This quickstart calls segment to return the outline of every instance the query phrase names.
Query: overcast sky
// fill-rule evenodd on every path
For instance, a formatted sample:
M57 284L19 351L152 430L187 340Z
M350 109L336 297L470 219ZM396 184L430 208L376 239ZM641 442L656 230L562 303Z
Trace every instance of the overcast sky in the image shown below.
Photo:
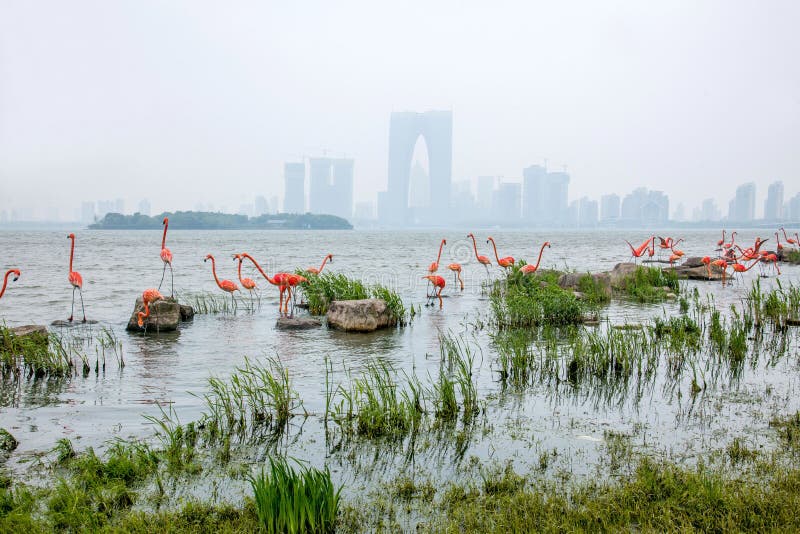
M306 155L345 155L355 158L356 200L374 200L375 192L386 188L389 115L394 110L452 109L454 118L453 180L493 174L519 180L523 167L547 159L551 169L568 165L571 198L617 192L622 194L639 185L667 191L674 207L681 200L689 210L704 197L715 196L724 211L737 183L756 181L759 214L768 182L783 179L788 197L800 190L800 1L571 2L403 1L154 1L0 0L0 210L57 204L69 216L82 200L124 198L129 209L146 196L156 211L191 208L200 201L234 209L257 194L283 196L282 162Z

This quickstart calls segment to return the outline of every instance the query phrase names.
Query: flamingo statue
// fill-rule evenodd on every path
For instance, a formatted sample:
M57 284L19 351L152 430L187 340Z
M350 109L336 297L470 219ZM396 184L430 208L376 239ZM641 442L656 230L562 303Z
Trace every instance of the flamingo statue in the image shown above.
M253 303L253 293L257 288L255 281L250 278L243 278L241 273L243 258L240 253L233 256L234 261L238 261L238 277L239 281L244 288L248 290L250 296L251 302L251 308Z
M169 266L171 273L171 296L174 296L174 277L172 265L173 256L170 250L165 245L167 231L169 222L167 217L165 217L162 222L164 226L160 256L161 259L164 264L161 282L159 283L158 290L160 289L164 279L167 266Z
M17 281L21 274L20 270L16 269L9 269L5 274L3 282L2 288L0 288L0 298L2 298L7 286L8 280L10 275L14 274L14 277L12 281Z
M710 267L711 259L709 256L706 256L701 259L701 264L702 262L705 266L707 271L708 278L710 281L711 277L711 271Z
M777 250L779 253L783 251L784 247L784 246L780 241L778 232L775 232L776 239L777 243Z
M140 328L144 327L144 320L150 316L150 304L163 299L163 297L158 289L146 289L142 294L142 298L144 306L144 311L137 312L137 323Z
M233 282L229 280L219 280L216 273L215 264L215 260L214 255L208 254L204 260L204 262L210 259L212 263L212 273L215 281L219 288L226 292L230 294L232 298L232 303L235 310L236 306L236 303L234 295L234 292L239 290L238 286Z
M679 258L684 256L684 252L675 248L682 240L683 242L683 238L681 238L676 241L675 241L671 244L670 249L672 251L673 255L677 255L678 257Z
M463 281L461 277L462 268L459 263L452 263L448 265L448 269L454 273L454 279L460 283L460 290L463 291L464 289L464 285Z
M438 271L439 263L441 256L442 250L444 245L446 245L446 240L442 238L440 245L438 253L437 260L429 265L428 270L430 274L436 273Z
M550 248L551 246L550 242L545 241L542 245L535 265L531 264L528 264L522 267L520 270L524 275L528 275L536 272L540 264L543 253L544 248L546 247Z
M735 237L737 233L735 230L731 235L731 241L722 245L722 248L726 250L732 248L735 243Z
M717 247L722 247L722 246L725 242L725 234L726 232L724 228L722 231L722 239L717 242Z
M276 273L273 277L269 277L253 257L246 253L242 253L240 257L249 259L264 278L273 285L278 286L279 290L279 312L283 312L288 313L288 304L292 294L292 289L299 284L308 281L306 278L299 275L282 272ZM288 292L286 297L284 305L284 294Z
M487 275L489 274L488 266L491 265L491 260L486 256L478 254L475 237L471 232L467 237L472 239L475 253L477 261L483 265L486 269Z
M435 291L433 294L427 295L429 301L435 297L438 297L440 304L440 309L442 309L443 305L441 294L446 285L445 279L443 277L436 275L427 275L422 278L429 280L433 284ZM426 307L428 304L426 302Z
M710 264L722 269L722 283L724 287L726 279L728 264L725 259L716 259Z
M324 268L327 261L333 262L333 254L327 254L323 260L319 268L314 267L310 267L305 270L311 274L318 275L322 272Z
M71 239L71 245L69 265L68 281L73 286L71 315L68 319L69 323L73 321L74 309L74 299L75 289L77 289L80 296L83 315L83 322L85 323L86 319L84 303L82 297L82 283L83 285L82 277L79 272L73 270L73 264L75 241L75 234L71 233L66 238Z
M629 247L631 251L632 257L635 261L636 258L640 258L646 251L652 240L654 244L654 235L646 239L638 248L634 248L633 246L629 241L625 240Z
M761 258L759 255L750 265L746 266L740 263L736 262L731 265L734 272L739 273L743 273L748 271L758 263L760 262Z
M779 277L781 273L778 263L778 256L774 253L768 253L763 257L763 261L769 262L776 271Z
M496 258L498 265L506 269L513 266L515 262L514 258L510 256L502 258L498 256L496 245L493 237L489 236L486 243L491 242L493 247Z

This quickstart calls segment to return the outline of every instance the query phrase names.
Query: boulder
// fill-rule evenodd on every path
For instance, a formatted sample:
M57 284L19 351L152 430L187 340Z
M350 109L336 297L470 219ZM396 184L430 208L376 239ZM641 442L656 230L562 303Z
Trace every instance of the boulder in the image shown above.
M318 320L310 317L288 317L282 316L277 319L276 326L278 329L289 330L302 330L320 327L322 323Z
M0 451L5 452L10 452L14 450L18 446L18 442L5 428L0 428Z
M398 321L392 314L386 302L381 299L365 299L357 300L334 301L330 303L327 314L328 326L334 328L346 331L359 332L369 332L396 325Z
M181 321L187 321L192 320L195 314L194 310L191 306L187 305L180 304L180 317Z
M130 331L166 332L176 330L182 317L181 310L181 305L172 299L158 300L150 305L150 316L145 319L143 328L139 328L137 320L137 314L144 311L143 301L141 297L137 298L133 312L126 328Z
M627 262L625 263L619 263L608 273L610 286L613 288L624 288L625 279L634 274L639 267L639 266L634 263Z
M684 264L677 266L673 269L674 273L680 278L694 280L717 281L722 280L722 269L715 266L710 266L711 270L711 277L709 278L707 268L701 262L700 266L687 266Z
M570 289L576 292L580 290L580 280L587 275L593 279L594 283L599 284L605 294L610 297L612 293L609 273L565 273L560 276L558 280L558 284L561 288Z
M688 257L681 263L680 267L689 268L704 267L701 257Z

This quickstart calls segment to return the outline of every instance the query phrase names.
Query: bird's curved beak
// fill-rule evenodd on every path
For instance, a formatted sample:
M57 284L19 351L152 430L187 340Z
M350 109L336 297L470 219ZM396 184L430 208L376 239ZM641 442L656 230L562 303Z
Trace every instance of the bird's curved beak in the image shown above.
M13 281L17 281L19 278L19 276L15 276L13 279Z

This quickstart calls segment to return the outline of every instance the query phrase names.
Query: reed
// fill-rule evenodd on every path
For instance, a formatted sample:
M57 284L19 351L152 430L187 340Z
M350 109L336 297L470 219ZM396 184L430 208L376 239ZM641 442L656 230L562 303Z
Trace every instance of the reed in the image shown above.
M377 298L385 301L393 316L401 325L406 323L411 317L402 300L396 292L384 286L379 285L367 286L362 281L350 278L341 273L321 273L323 274L306 276L307 281L302 283L300 287L308 302L309 312L313 315L322 315L326 313L331 302L335 300L355 300L371 298ZM303 271L298 271L299 274L309 274Z
M633 273L621 281L619 285L627 296L631 299L641 303L650 303L662 301L669 297L669 293L677 295L680 290L679 281L677 276L674 272L654 267L643 267L639 266Z
M197 293L191 294L186 298L194 310L196 314L230 314L235 313L236 309L231 300L226 294L207 292Z
M297 469L285 459L269 457L269 469L262 468L259 473L249 478L254 497L259 524L266 532L278 534L313 533L331 533L335 531L341 489L334 486L328 468L321 470L297 463Z
M42 335L17 336L9 329L4 326L0 326L0 368L4 377L25 375L29 377L38 378L71 376L74 366L73 358L76 356L86 364L85 355L65 344L62 338L54 334Z

